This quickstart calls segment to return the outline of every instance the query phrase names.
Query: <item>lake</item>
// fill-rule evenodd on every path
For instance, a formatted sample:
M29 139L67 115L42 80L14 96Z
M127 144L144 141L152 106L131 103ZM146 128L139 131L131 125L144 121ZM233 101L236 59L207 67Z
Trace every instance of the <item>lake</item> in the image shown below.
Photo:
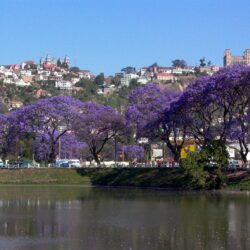
M238 193L234 192L220 193L197 193L169 192L161 190L133 189L116 189L73 186L0 186L0 249L10 250L14 249L27 250L63 249L110 250L154 250L183 249L188 250L215 249L250 249L250 192Z

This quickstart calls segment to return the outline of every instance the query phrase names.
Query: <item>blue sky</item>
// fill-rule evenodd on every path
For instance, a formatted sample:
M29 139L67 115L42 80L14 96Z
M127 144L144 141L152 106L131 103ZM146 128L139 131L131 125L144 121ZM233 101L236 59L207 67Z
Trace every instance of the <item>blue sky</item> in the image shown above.
M84 69L89 69L96 73L103 72L107 75L118 71L122 68L129 65L137 67L146 66L156 62L161 65L168 66L174 58L183 59L191 65L197 64L200 58L204 56L213 63L221 65L224 49L231 48L233 54L241 54L245 48L250 48L250 0L181 0L177 1L169 0L90 0L0 0L0 64L19 63L28 59L32 59L38 62L39 58L49 53L52 57L62 57L66 54L70 56L72 65L76 65Z

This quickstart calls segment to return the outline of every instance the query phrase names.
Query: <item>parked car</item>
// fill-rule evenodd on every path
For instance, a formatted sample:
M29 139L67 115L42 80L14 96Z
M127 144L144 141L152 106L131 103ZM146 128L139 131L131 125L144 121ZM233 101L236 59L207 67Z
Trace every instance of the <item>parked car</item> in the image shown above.
M59 167L64 168L69 168L70 167L69 162L65 161L66 162L61 162L59 166Z
M234 159L230 159L228 162L228 167L226 167L230 170L235 170L239 168L240 166L239 167L239 162L238 161Z
M8 163L8 167L11 168L21 168L22 164L23 164L23 160L12 160L14 161L9 161Z
M81 167L80 160L76 159L72 159L68 160L69 167L72 168L80 168Z
M0 159L0 168L4 168L5 166L4 162Z
M9 161L8 163L8 167L11 168L29 168L31 166L32 162L31 160L15 160L13 161Z
M59 159L58 161L57 159L53 165L55 167L69 167L69 165L68 160L64 159Z

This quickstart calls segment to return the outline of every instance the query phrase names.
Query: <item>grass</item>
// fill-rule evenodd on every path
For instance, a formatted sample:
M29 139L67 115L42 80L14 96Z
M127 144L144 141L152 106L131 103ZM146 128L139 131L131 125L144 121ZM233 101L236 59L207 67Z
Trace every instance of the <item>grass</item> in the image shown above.
M81 169L63 169L46 168L42 169L0 169L0 184L41 184L76 185L90 185L113 186L121 186L144 187L180 188L182 188L184 183L184 174L178 169L169 169L131 168L133 169L125 168L117 168Z
M54 169L2 169L0 172L0 184L55 184L84 185L91 185L90 177L80 175L73 169Z
M79 174L86 174L86 171L88 171L87 175L89 176L91 180L93 185L112 186L119 186L142 187L150 187L154 188L156 187L165 188L182 189L186 185L185 176L181 169L169 169L135 168L117 168L115 169L105 169L85 170L85 172L79 170Z
M243 172L239 172L236 174L232 174L229 179L228 186L227 188L229 189L238 190L250 190L250 172L248 171L241 171Z
M13 185L20 184L32 185L36 184L57 185L82 185L93 186L91 185L100 186L115 186L140 187L176 189L182 190L187 189L192 189L190 182L182 169L152 168L119 168L71 169L46 168L42 169L0 169L0 185L7 184ZM250 172L245 171L231 174L227 174L228 182L227 189L240 190L250 190Z

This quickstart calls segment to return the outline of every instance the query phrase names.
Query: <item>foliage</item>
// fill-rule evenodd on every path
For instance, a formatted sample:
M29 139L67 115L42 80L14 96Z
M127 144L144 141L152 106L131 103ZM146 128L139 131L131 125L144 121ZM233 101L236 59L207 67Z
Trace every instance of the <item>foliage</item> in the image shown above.
M108 106L106 106L92 102L87 102L82 105L81 110L74 124L74 128L73 128L76 132L76 134L81 141L85 142L88 147L90 152L97 163L100 164L100 155L105 145L114 137L124 133L125 129L125 122L122 115L112 108Z
M60 142L59 139L56 143L55 152L56 150L56 155L59 156L60 155L62 159L75 159L73 158L82 159L86 159L86 153L85 149L87 144L79 142L73 133L66 133L60 137ZM49 161L50 153L50 138L47 134L39 133L38 133L33 144L35 160L39 162L44 161L42 162L47 162Z
M118 87L119 85L120 87L121 81L121 77L117 76L114 76L113 78L112 76L111 83L112 84Z
M140 87L140 83L138 83L137 79L131 79L130 83L129 84L129 89L131 89L131 90L135 88Z
M224 170L227 166L228 165L228 161L229 155L225 145L219 140L214 140L214 141L205 146L201 149L200 154L201 154L203 159L205 160L207 165L209 165L210 162L213 162L220 170Z
M19 109L13 114L19 122L19 128L21 133L34 133L38 135L42 133L44 138L46 138L48 147L50 148L48 157L48 162L54 161L56 157L56 145L60 137L64 135L68 131L72 128L72 125L76 118L78 112L81 105L81 102L67 96L59 96L51 98L39 100L29 105L23 107Z
M205 57L204 57L200 59L200 65L198 66L202 67L206 66L206 61Z
M225 182L225 178L222 172L226 167L228 163L228 158L229 156L225 145L221 144L221 142L215 140L210 144L202 148L199 152L195 152L190 154L187 159L182 160L182 165L189 179L192 186L198 188L210 188L208 189L220 188Z
M187 67L187 64L185 60L180 59L176 59L172 61L172 67L177 68L183 68Z
M126 145L122 147L122 149L124 152L125 156L125 160L132 161L130 162L137 161L143 161L144 159L144 148L142 146L138 145Z
M190 188L194 188L199 189L206 188L208 179L209 179L209 175L208 171L205 170L205 166L203 162L203 158L202 158L200 153L194 152L189 155L188 158L183 160L182 162L182 166L184 169L190 184Z
M78 67L74 66L75 67L71 67L69 70L69 71L74 73L78 73L80 70Z
M136 71L134 67L130 66L126 67L120 70L122 71L126 74L129 74L137 72Z
M69 71L71 72L63 75L63 79L69 81L73 78L75 77L74 69L73 67L73 71Z
M13 114L6 114L4 115L0 114L0 154L2 159L6 159L10 154L16 154L20 153L16 150L19 149L18 144L20 136L16 118Z
M105 80L104 73L99 73L101 74L97 75L94 81L94 83L98 86L99 86L103 85Z

